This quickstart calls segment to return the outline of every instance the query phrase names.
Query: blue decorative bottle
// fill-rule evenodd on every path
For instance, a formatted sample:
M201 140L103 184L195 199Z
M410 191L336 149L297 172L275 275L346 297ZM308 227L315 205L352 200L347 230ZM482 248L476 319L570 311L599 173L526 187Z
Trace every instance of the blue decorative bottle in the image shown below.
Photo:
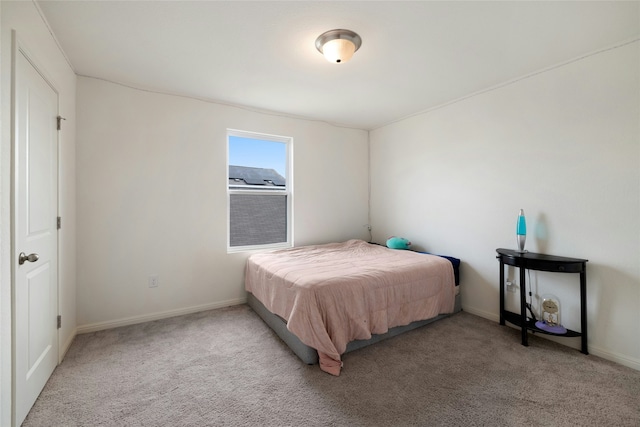
M517 225L516 230L517 241L518 251L522 253L526 251L524 249L526 238L526 222L523 209L520 209L517 221Z

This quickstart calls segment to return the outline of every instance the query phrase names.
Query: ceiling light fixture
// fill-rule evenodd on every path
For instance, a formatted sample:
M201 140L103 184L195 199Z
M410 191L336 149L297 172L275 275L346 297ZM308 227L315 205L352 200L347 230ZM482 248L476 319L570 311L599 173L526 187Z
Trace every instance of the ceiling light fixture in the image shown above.
M321 34L316 40L315 45L319 52L323 54L328 61L334 63L340 63L348 61L361 46L362 41L359 35L352 31L344 29L334 29Z

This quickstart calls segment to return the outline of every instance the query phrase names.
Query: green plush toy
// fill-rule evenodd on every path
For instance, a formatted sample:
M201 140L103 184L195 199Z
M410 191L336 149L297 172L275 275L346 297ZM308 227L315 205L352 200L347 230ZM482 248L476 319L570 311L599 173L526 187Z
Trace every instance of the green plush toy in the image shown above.
M409 249L411 242L404 238L400 237L392 236L387 240L386 244L388 248L395 249Z

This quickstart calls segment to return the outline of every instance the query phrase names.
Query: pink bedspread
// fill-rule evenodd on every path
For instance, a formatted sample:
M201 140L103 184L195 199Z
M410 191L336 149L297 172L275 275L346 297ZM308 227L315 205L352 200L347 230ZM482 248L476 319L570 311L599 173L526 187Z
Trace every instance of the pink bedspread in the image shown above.
M321 369L334 375L339 375L342 366L341 357L350 341L371 338L371 334L381 334L396 326L406 325L414 321L432 318L440 314L453 312L455 295L454 273L450 262L440 257L403 250L393 250L356 239L345 242L293 248L249 256L246 268L245 287L271 311L287 321L287 328L304 343L318 351Z

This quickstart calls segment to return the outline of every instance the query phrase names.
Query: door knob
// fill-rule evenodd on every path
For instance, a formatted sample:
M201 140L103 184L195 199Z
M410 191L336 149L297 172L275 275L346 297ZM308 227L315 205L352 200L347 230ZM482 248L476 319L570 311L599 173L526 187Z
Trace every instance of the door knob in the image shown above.
M27 255L23 252L22 251L19 255L19 265L23 265L26 261L32 262L36 262L39 258L38 254L34 253Z

